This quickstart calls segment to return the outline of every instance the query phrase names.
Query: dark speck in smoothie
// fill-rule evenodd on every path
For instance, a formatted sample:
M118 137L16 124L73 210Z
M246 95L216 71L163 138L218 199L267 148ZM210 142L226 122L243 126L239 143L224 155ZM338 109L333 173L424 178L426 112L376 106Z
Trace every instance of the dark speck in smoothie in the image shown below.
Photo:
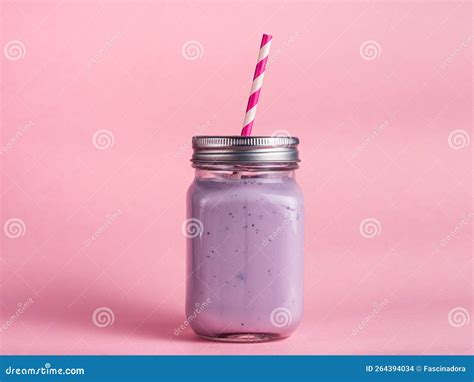
M243 272L242 274L241 272L237 274L236 278L240 280L244 280L244 277L245 279Z
M248 213L248 216L251 216L251 213Z
M241 323L241 326L244 326L244 323Z
M256 226L254 225L256 224L251 224L252 227Z
M210 232L207 232L207 235L210 235Z

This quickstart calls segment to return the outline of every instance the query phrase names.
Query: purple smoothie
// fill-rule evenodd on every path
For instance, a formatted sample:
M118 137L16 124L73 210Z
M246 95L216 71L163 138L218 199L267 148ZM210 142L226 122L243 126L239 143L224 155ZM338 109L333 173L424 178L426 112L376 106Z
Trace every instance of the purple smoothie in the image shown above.
M186 312L190 325L198 335L213 338L233 338L237 341L274 339L286 337L292 333L301 320L303 309L303 201L302 194L290 171L249 177L238 177L229 173L209 178L197 177L188 191L188 218L198 219L202 223L200 235L188 239L187 268L187 293ZM209 302L204 309L197 308L205 301Z

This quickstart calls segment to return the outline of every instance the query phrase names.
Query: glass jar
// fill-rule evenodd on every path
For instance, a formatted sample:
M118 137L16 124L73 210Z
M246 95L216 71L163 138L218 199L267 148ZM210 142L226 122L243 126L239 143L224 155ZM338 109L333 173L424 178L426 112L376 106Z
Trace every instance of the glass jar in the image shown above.
M235 342L254 342L274 340L287 337L293 332L301 321L303 310L303 196L295 180L295 171L298 167L298 139L294 137L213 137L198 136L193 138L193 155L192 162L195 169L195 179L187 193L187 219L183 226L183 231L187 237L187 265L186 310L187 321L197 335L208 339Z

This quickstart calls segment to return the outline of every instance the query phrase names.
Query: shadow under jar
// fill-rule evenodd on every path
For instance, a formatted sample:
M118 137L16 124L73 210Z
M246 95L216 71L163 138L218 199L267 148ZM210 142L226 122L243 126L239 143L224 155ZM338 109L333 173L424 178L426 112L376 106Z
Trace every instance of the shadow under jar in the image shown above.
M295 180L295 171L298 167L298 138L292 137L195 136L193 140L193 151L192 163L195 170L195 178L187 193L187 219L182 228L187 237L187 265L186 310L187 321L196 334L207 339L232 342L255 342L275 340L287 337L293 332L301 321L303 310L303 196Z

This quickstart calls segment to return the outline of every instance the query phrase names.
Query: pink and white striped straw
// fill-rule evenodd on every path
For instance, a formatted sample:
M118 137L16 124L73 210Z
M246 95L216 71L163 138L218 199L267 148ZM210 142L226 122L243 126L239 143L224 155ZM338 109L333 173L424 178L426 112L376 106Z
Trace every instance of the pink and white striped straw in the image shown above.
M255 119L257 107L265 72L271 45L272 36L264 34L262 38L258 59L253 79L250 95L247 106L244 122L244 126L241 132L241 136L250 136L251 134L253 124Z

